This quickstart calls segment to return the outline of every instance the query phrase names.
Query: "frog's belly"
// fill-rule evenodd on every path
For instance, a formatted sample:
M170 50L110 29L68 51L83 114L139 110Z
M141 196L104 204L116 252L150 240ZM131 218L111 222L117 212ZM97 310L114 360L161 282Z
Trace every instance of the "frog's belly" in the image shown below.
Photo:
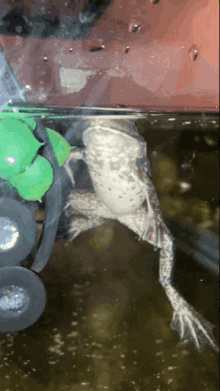
M139 185L132 179L120 176L119 178L116 173L112 174L106 170L97 172L91 170L90 174L94 187L95 191L97 195L100 199L114 214L119 215L124 215L136 211L143 203L145 199L144 193Z

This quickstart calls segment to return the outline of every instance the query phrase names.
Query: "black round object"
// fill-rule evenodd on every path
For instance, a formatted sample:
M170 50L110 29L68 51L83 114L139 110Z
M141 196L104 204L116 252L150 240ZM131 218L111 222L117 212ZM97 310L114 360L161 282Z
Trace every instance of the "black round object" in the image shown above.
M7 197L2 197L0 200L0 268L6 266L16 265L23 261L29 254L33 248L36 243L37 239L37 226L33 216L30 210L26 206L15 200Z
M28 25L20 12L13 10L14 11L10 11L3 19L7 27L6 28L8 33L15 35L21 35L25 36L28 35L29 31L28 32L29 28Z
M43 283L35 273L22 267L6 267L0 269L0 332L16 332L27 328L34 324L40 317L44 310L46 302L46 291Z

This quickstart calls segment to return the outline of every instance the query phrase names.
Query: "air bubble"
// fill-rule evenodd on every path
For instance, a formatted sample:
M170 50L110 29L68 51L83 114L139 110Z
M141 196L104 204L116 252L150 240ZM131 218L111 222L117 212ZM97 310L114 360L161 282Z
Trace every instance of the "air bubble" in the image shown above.
M139 31L140 27L138 24L135 24L133 27L132 31L133 33Z
M95 52L103 50L105 47L105 45L101 45L101 46L94 47L90 49L90 52Z
M192 62L196 61L196 60L198 56L198 49L196 45L193 45L190 49L188 53L189 53L189 58L190 56L191 61L194 61Z
M140 30L140 26L139 24L135 22L131 22L129 26L129 32L134 33L138 32Z

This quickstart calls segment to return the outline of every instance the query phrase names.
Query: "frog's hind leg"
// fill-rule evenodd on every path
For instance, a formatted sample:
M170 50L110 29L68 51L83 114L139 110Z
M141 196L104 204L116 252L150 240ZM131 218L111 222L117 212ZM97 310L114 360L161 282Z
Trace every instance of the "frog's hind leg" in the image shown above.
M212 332L213 326L194 310L172 285L172 281L171 279L174 263L174 241L169 231L161 219L157 220L156 218L153 219L150 212L148 216L148 209L142 205L138 210L128 215L118 216L118 221L125 225L139 235L140 238L153 245L160 248L160 281L173 308L174 312L171 324L171 328L179 333L183 344L193 341L199 351L200 351L205 344L209 344L217 351L219 351Z
M117 216L117 220L126 226L138 235L139 240L143 240L153 245L155 249L161 248L162 244L162 232L161 228L155 219L155 216L151 212L151 208L150 211L145 203L135 211L129 214Z
M71 238L71 240L75 239L79 234L92 228L98 227L104 223L106 219L114 219L115 215L102 203L93 191L89 190L76 190L71 193L69 197L69 204L71 205L72 211L75 216L72 221L69 228L69 235Z
M69 229L69 233L70 239L71 241L75 239L79 234L88 230L99 226L103 224L105 220L101 219L96 219L88 218L84 216L78 216L72 220Z
M171 281L171 277L174 261L173 237L164 229L163 236L163 246L160 252L160 281L165 290L167 296L171 303L174 310L172 321L170 327L179 333L183 344L193 341L196 347L200 352L204 345L209 344L215 349L213 350L220 351L215 341L212 330L214 326L203 318L200 314L196 312L194 308L187 303L187 302L172 285Z

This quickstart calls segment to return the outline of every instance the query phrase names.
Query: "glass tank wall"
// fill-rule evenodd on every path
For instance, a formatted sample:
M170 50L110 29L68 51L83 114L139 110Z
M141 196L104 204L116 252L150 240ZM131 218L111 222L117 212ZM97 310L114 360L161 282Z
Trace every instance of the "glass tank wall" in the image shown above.
M218 389L218 355L210 347L197 354L192 344L181 346L178 333L169 329L172 313L172 308L158 280L159 252L146 242L138 240L137 235L123 225L113 220L106 220L103 225L83 233L70 243L65 237L68 230L64 220L60 227L50 260L40 275L47 291L47 303L44 313L34 325L25 330L14 333L1 333L0 338L1 343L0 372L2 390L21 390L33 388L37 390L96 390L100 389L119 390L191 390L196 389L213 391ZM174 272L174 284L187 300L215 326L214 334L217 338L218 322L218 231L219 223L218 188L217 115L186 114L146 113L146 119L136 120L137 127L147 143L153 180L159 196L165 221L176 240L176 264ZM64 135L73 127L73 121L45 120L45 124ZM40 232L45 212L42 205L33 211ZM80 130L75 119L75 145L80 144ZM87 178L80 175L81 187L86 186Z
M218 154L219 106L219 78L218 1L203 0L201 4L195 1L177 2L171 0L129 1L36 1L22 0L18 2L1 0L0 5L0 78L0 123L7 110L2 111L4 104L13 106L12 98L19 99L13 112L16 116L23 112L20 106L33 106L32 115L46 108L51 118L40 115L43 124L66 138L72 146L83 147L82 136L88 122L94 115L112 116L113 110L119 110L134 122L146 142L152 177L160 202L164 221L175 239L175 266L173 272L173 285L192 306L212 324L214 336L218 342L219 228L219 158ZM159 251L145 241L139 240L138 235L124 225L113 219L106 219L102 225L82 233L72 241L68 234L69 225L78 212L67 207L66 195L74 190L70 185L65 190L58 230L49 261L39 276L45 287L47 299L45 308L39 319L31 326L21 331L0 333L0 391L22 391L32 389L36 391L95 391L99 390L120 391L183 391L187 390L215 391L219 389L218 354L208 345L199 354L191 342L182 347L179 334L170 329L173 309L159 281ZM86 164L81 162L74 173L77 186L82 192L92 186ZM41 235L45 214L45 203L33 202L30 208L37 225L37 237ZM32 253L21 265L29 269L34 258ZM0 297L0 308L6 303ZM0 192L4 180L0 177ZM39 155L43 155L43 149L39 149Z

